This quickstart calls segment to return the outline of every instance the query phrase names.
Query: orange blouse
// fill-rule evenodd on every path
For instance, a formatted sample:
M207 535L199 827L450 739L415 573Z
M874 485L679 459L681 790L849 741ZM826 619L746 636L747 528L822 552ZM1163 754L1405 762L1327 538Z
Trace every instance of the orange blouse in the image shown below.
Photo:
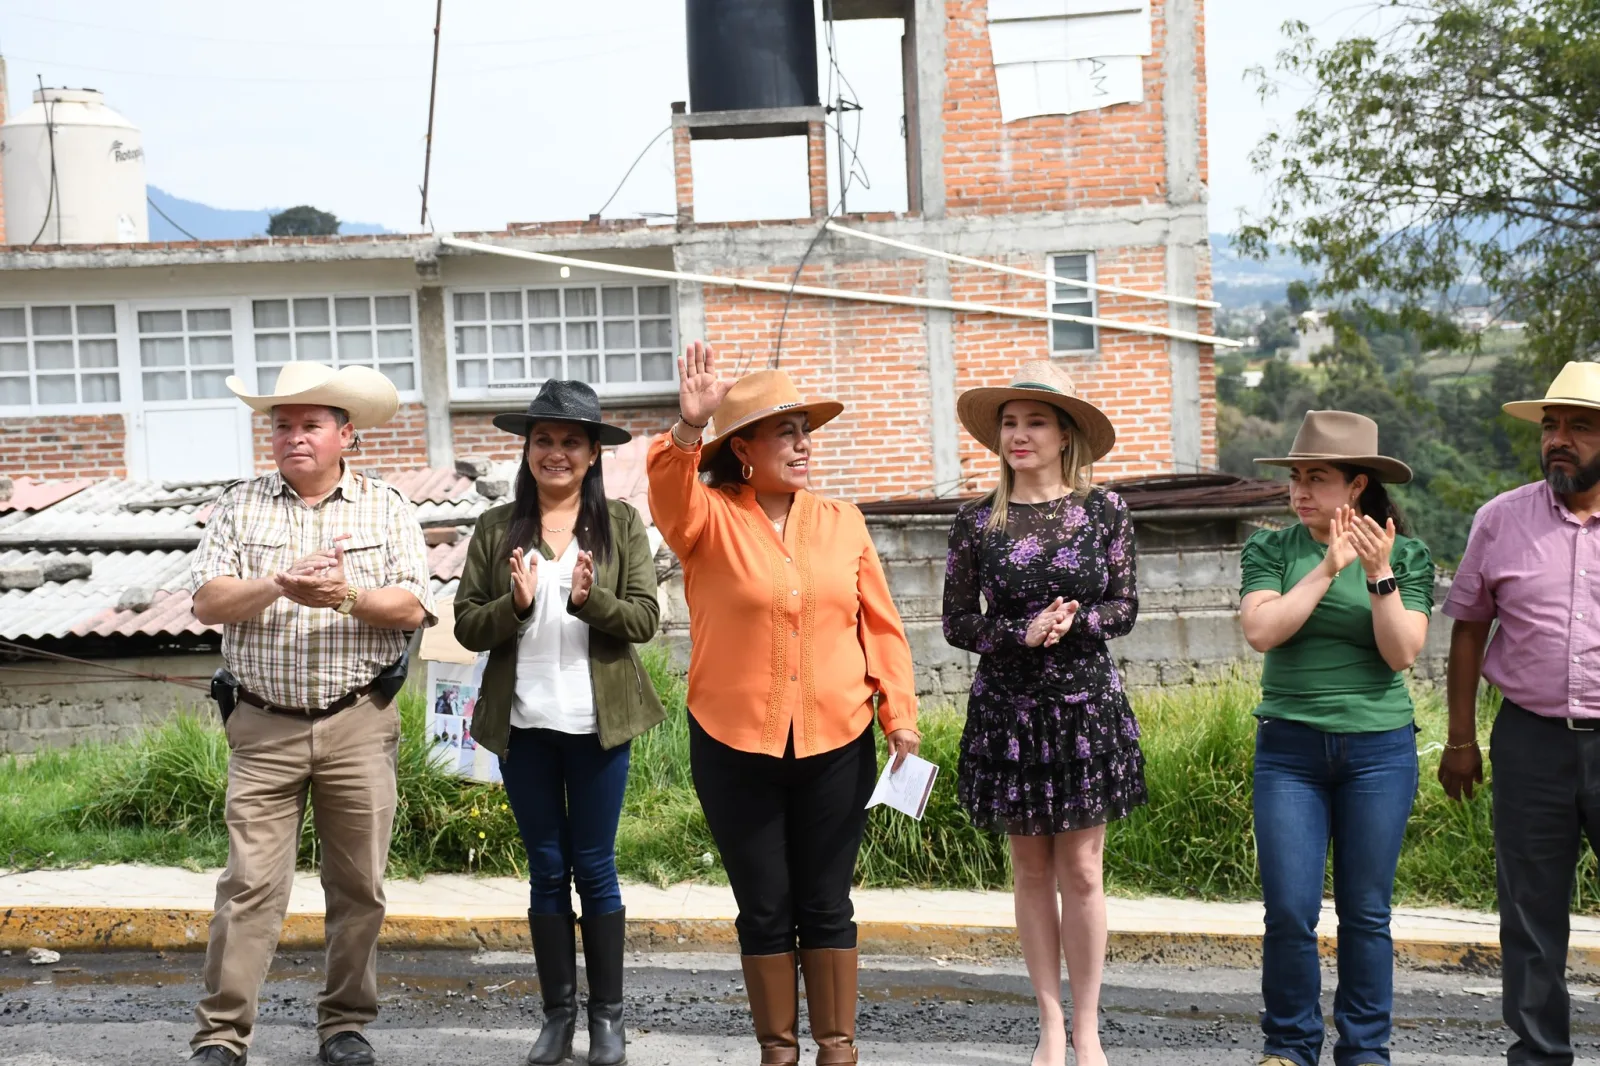
M781 539L748 487L712 489L698 479L699 448L684 450L663 433L648 452L649 501L653 520L682 563L692 642L687 702L697 721L715 740L742 751L782 757L792 729L797 758L838 749L856 738L871 723L875 694L882 730L916 729L917 709L911 652L861 511L851 505L799 491Z

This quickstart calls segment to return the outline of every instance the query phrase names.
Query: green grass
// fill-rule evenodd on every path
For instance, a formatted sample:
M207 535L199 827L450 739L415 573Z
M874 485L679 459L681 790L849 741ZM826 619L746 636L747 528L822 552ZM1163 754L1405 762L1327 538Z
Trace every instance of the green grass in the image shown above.
M132 743L82 746L0 761L0 863L13 867L132 861L193 867L221 865L227 853L222 817L227 747L211 716L178 716ZM1209 685L1134 693L1134 704L1143 728L1151 803L1110 828L1106 852L1107 885L1117 893L1245 900L1258 897L1250 808L1255 681L1239 677ZM430 765L421 736L422 700L409 693L402 697L404 731L399 768L400 800L389 872L397 877L452 870L524 876L523 852L501 788L463 781ZM623 877L663 884L688 879L719 881L725 878L690 782L683 683L657 648L645 658L670 713L667 723L636 741L618 840L618 861ZM924 755L942 766L941 777L921 824L882 809L872 812L857 874L863 885L1001 889L1009 883L1005 842L971 827L955 800L955 773L963 718L955 709L930 708L923 711ZM1417 695L1423 777L1397 876L1397 897L1405 903L1493 908L1494 879L1489 796L1459 805L1446 800L1434 777L1446 720L1439 691L1419 684ZM1575 908L1600 914L1594 858L1586 851ZM315 864L315 844L309 818L300 849L303 864ZM1486 741L1493 706L1487 698L1479 714Z

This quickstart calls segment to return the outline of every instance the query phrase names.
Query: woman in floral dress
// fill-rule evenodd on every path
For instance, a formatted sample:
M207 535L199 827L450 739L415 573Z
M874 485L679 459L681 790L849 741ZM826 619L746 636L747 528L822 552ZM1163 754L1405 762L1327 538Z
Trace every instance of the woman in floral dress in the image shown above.
M1080 1066L1105 1064L1098 1033L1098 1004L1107 933L1101 862L1106 825L1146 801L1139 730L1105 641L1129 633L1137 615L1135 541L1127 507L1116 494L1089 485L1089 466L1112 449L1115 433L1104 413L1075 396L1070 378L1046 361L1023 366L1011 387L974 389L961 396L957 409L967 430L1003 459L998 490L961 510L950 533L942 619L948 643L981 656L971 689L959 771L959 798L976 825L1010 837L1018 934L1040 1009L1040 1035L1033 1066L1064 1066L1069 1041L1060 996L1061 957L1065 955L1072 994L1071 1044Z

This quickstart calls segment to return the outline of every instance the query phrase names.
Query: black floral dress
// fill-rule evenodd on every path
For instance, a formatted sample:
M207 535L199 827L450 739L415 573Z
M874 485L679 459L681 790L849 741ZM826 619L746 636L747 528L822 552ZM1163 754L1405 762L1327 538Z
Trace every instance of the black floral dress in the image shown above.
M1005 532L985 530L992 509L987 498L960 511L950 532L943 606L943 629L949 644L982 656L972 683L958 774L958 796L976 825L991 831L1017 835L1047 835L1092 827L1123 817L1147 799L1137 724L1106 641L1130 632L1137 614L1135 538L1126 505L1116 494L1096 487L1082 500L1071 498L1040 504L1010 504ZM1071 629L1053 648L1027 648L1024 637L1030 622L1057 597L1081 604Z

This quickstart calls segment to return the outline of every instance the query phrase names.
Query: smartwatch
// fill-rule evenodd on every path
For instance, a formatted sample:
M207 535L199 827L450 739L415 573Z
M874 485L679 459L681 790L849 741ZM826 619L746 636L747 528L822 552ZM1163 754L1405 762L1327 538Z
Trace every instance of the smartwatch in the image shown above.
M1372 595L1385 596L1397 591L1398 586L1396 578L1392 574L1375 581L1369 579L1366 583L1367 589Z
M351 614L360 594L360 590L353 587L348 587L347 592L344 598L335 608L339 614L347 616Z

